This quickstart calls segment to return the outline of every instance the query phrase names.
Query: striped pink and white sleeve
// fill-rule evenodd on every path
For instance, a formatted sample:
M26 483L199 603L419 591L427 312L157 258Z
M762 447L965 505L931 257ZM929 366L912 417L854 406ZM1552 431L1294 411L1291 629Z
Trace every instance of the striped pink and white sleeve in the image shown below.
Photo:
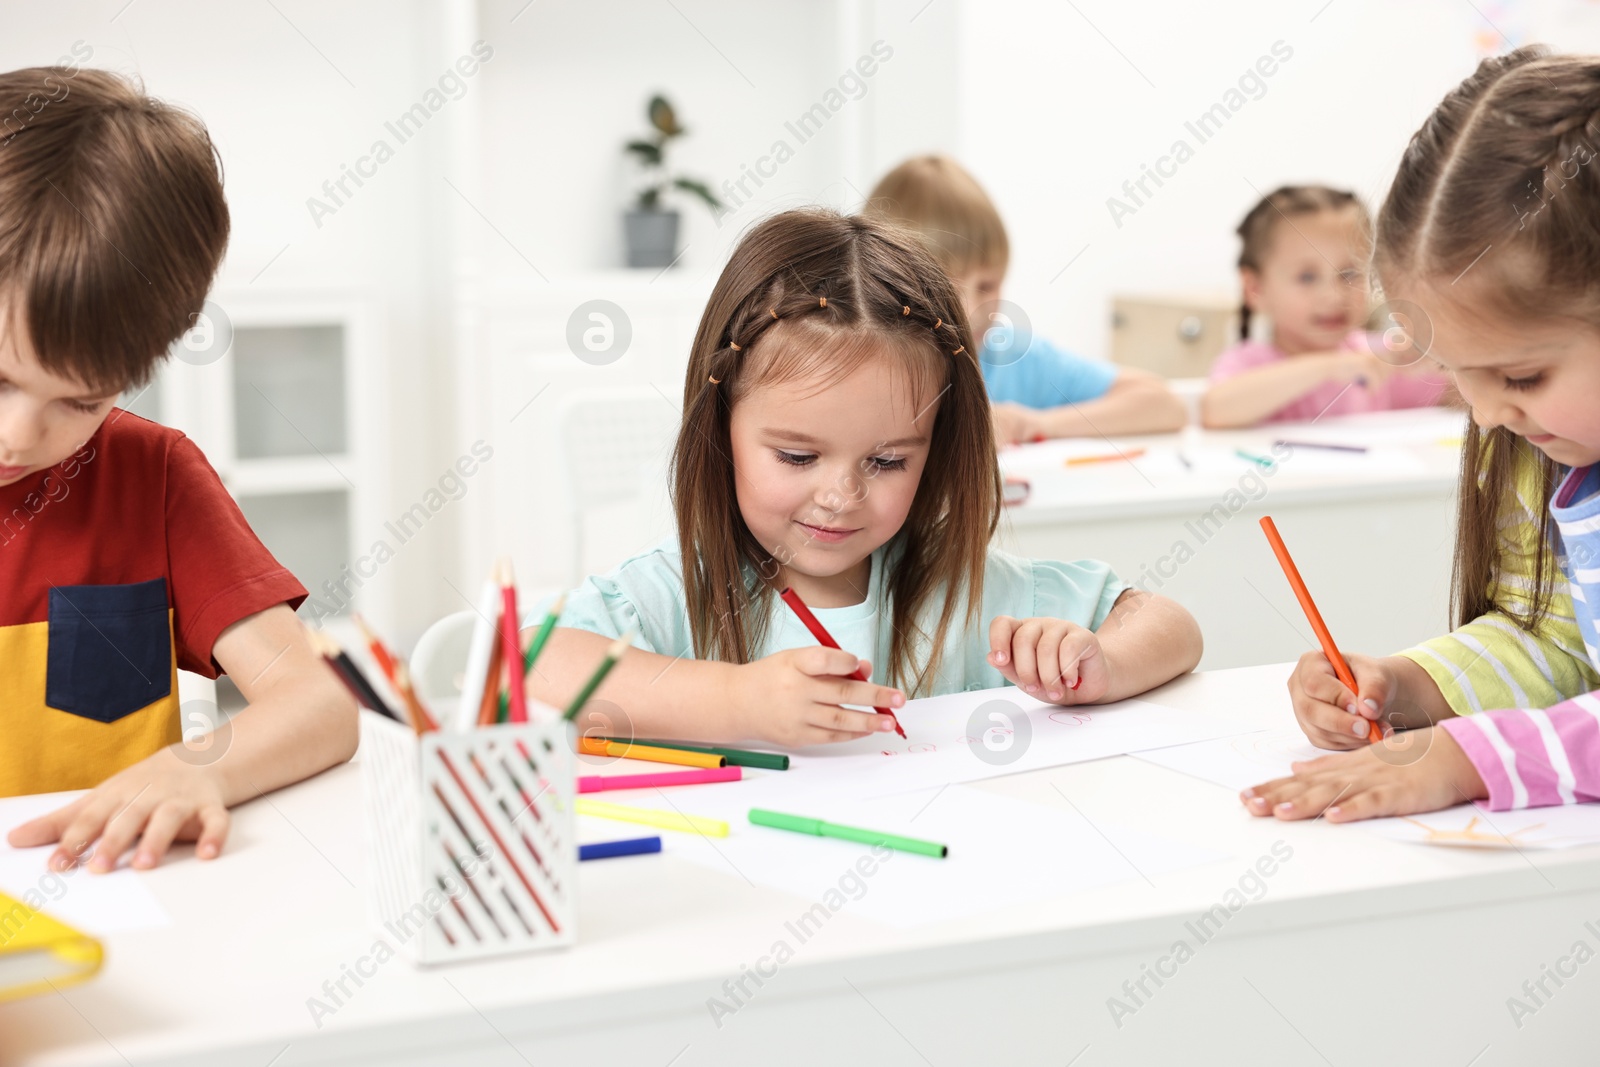
M1482 777L1489 792L1488 809L1501 810L1548 806L1600 800L1600 691L1587 693L1545 709L1512 709L1488 711L1447 719L1440 724L1459 745Z

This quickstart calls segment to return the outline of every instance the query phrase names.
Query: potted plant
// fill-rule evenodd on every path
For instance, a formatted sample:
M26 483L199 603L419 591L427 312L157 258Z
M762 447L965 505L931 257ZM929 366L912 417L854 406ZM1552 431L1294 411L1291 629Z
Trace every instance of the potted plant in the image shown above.
M647 104L647 118L654 131L646 138L629 141L624 148L641 163L646 178L633 208L624 215L628 263L630 267L667 267L677 257L678 211L662 208L662 196L669 188L695 195L714 211L722 206L704 182L668 172L665 159L668 143L688 132L679 124L672 105L661 95L654 95Z

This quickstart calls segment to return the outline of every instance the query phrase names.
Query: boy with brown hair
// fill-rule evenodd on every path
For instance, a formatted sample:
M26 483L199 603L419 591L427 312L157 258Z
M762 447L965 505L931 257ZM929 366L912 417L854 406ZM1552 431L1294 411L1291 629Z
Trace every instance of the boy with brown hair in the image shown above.
M1166 432L1180 429L1186 418L1183 404L1158 376L1142 370L1093 361L1064 352L1036 335L1020 335L1011 323L997 323L1001 286L1009 263L1009 241L997 208L973 176L948 156L930 155L908 159L884 176L870 194L864 211L917 231L960 290L974 334L980 338L980 365L989 394L997 443L1002 445L1046 438Z
M127 79L102 71L43 66L0 74L0 113L24 117L0 132L0 524L0 587L0 796L88 788L72 803L10 831L15 848L59 843L50 866L63 870L92 852L90 870L110 870L131 847L134 867L153 867L175 839L195 839L202 860L218 855L229 826L228 808L349 759L358 741L355 705L309 643L294 610L307 591L260 543L199 449L183 435L112 406L123 390L141 387L200 310L226 247L230 221L214 146L198 118L147 96ZM181 743L176 671L180 668L213 677L226 670L250 705L192 749Z

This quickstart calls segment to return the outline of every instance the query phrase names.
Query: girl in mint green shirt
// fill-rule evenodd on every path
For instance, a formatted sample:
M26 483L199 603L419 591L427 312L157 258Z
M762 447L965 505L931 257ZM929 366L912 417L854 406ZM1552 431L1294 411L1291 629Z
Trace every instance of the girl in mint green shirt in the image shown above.
M1198 626L1176 603L1133 589L1099 561L1031 562L990 547L1000 513L1000 489L987 398L959 295L915 237L881 222L816 209L781 213L753 228L735 250L708 302L691 354L672 476L678 536L575 591L529 685L541 700L564 706L612 639L628 631L637 650L622 658L584 714L613 729L606 703L619 708L636 735L717 741L762 740L795 746L856 738L896 727L892 719L845 706L900 708L908 698L1013 684L1042 700L1068 705L1126 699L1193 669L1202 651ZM822 648L776 594L792 587L842 648Z

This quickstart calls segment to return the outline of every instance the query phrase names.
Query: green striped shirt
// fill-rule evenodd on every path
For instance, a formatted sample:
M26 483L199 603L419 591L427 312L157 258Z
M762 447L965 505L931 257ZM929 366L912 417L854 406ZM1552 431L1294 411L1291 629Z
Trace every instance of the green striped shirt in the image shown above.
M1422 666L1455 712L1462 715L1488 709L1517 708L1545 708L1600 687L1600 676L1588 659L1564 576L1559 574L1553 552L1546 555L1547 582L1553 590L1546 615L1531 632L1518 626L1510 613L1525 614L1531 602L1539 517L1549 504L1540 495L1538 468L1530 458L1518 464L1514 492L1509 495L1498 522L1501 545L1498 570L1491 581L1490 601L1500 607L1450 632L1398 653Z

